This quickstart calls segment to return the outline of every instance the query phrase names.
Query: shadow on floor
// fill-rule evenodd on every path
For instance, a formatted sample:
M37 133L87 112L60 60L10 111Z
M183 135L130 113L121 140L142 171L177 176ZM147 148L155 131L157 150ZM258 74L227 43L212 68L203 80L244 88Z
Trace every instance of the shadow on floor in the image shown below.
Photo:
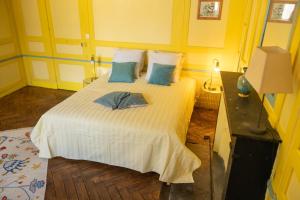
M203 173L203 171L208 171L204 169L208 167L210 168L210 164L209 159L201 159L202 163L201 167L194 172L194 178L195 184L171 184L171 186L167 186L166 184L163 184L160 196L160 200L221 200L222 198L225 176L225 171L223 161L216 153L213 153L212 160L212 172L213 182L211 182L211 173ZM188 147L197 155L201 158L202 156L209 157L209 151L205 151L201 145L197 144L187 144ZM208 149L209 144L206 148ZM213 187L210 186L213 184Z
M211 122L215 122L216 118L215 111L204 111L194 110L193 118L190 127L193 131L192 139L196 143L188 143L192 140L188 140L187 147L193 151L200 159L202 163L200 168L195 171L193 175L195 183L191 184L172 184L168 187L165 183L162 187L160 195L160 200L221 200L224 185L225 171L223 161L216 153L212 153L212 148L214 137L214 130L215 124L205 124L206 128L201 130L202 125L197 125L192 123L196 121L201 119L201 123L204 124L203 119L210 118ZM209 136L209 139L204 139L204 136ZM211 117L215 115L215 118Z

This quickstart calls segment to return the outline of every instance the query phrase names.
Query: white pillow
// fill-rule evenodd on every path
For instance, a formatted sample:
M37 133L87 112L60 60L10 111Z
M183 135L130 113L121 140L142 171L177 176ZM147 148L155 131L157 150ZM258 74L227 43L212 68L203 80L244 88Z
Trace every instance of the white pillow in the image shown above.
M113 60L113 62L135 62L137 63L136 68L135 74L137 79L140 75L141 71L142 71L144 66L145 52L144 50L138 50L122 49L118 49L115 53Z
M112 68L104 67L101 67L97 68L97 75L100 76L106 76L111 74Z
M153 67L153 64L156 63L166 65L176 65L173 77L173 82L178 82L180 76L181 68L182 68L181 61L182 57L182 53L174 53L164 52L152 51L148 51L148 67L146 76L146 80L149 81L152 71Z

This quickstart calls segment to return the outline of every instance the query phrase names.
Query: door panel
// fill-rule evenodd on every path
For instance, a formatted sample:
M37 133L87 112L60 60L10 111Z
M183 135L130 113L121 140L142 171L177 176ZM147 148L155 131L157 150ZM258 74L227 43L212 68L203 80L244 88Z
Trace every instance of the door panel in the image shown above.
M55 38L60 38L77 39L81 39L81 29L80 20L79 5L79 1L69 0L51 0L50 2L50 6L52 18L52 22L54 34Z
M23 55L26 55L24 59L24 64L27 77L29 85L51 88L57 88L54 65L51 59L41 58L45 56L50 57L52 56L52 49L47 17L45 10L45 0L17 0L12 2L18 31Z
M28 47L29 51L34 52L39 52L37 53L44 52L45 50L45 45L41 42L37 42L31 41L33 42L29 41L28 43Z
M2 0L0 0L0 60L15 56L18 52L17 43L15 35L16 35L15 31L13 27L13 22L14 24L10 11L9 13L10 7L8 1Z
M50 33L52 38L53 50L54 56L59 58L54 60L56 74L57 78L58 88L76 90L80 89L82 86L83 79L92 76L92 67L89 61L90 57L89 32L89 27L87 11L87 5L88 1L82 0L46 0L47 4L47 10L50 27Z
M62 89L73 90L78 90L82 88L83 84L83 79L92 75L92 68L90 67L90 63L82 62L71 60L58 60L60 61L55 61L55 66L57 77L58 88Z
M50 31L52 36L52 40L54 48L54 55L58 57L69 57L83 59L88 59L90 56L89 52L89 48L88 41L89 43L88 16L85 14L87 10L87 1L81 0L47 0L47 8L49 19L50 27Z
M40 15L40 11L39 7L38 2L37 0L30 0L29 2L26 0L21 0L20 2L21 10L23 14L23 18L25 33L28 36L41 36L43 35L42 30Z
M296 114L295 127L296 127L293 131L292 135L294 135L294 140L293 138L289 156L287 163L287 166L285 172L285 176L283 180L283 184L284 188L281 195L279 196L282 196L284 200L299 200L300 198L300 108L299 106L297 110L298 112L298 117ZM297 102L300 102L300 95L299 97Z
M36 57L27 56L23 59L24 61L24 65L26 69L27 76L30 81L29 84L35 86L50 88L57 89L57 85L55 73L54 64L52 60L51 59Z
M56 44L56 52L60 54L66 54L79 55L83 55L83 50L81 46L81 45L76 44L72 45L64 44Z
M46 13L44 12L45 8L45 2L42 0L17 0L12 2L13 6L16 20L17 28L19 33L21 44L22 50L24 54L33 55L37 55L48 56L52 54L51 43L48 27L48 22Z

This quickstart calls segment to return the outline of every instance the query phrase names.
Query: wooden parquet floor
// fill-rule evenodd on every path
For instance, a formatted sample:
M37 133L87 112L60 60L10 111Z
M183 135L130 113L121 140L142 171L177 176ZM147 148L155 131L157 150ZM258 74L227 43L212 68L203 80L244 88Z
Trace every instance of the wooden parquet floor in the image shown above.
M100 199L107 200L156 200L160 198L160 192L162 187L162 183L158 181L158 175L155 173L147 173L143 174L135 171L124 168L98 163L87 161L79 161L66 159L58 157L49 160L47 178L46 199L54 199L58 200L71 199L85 199L96 200ZM70 91L49 89L34 87L25 87L7 96L0 99L0 130L6 130L34 126L43 113L74 93ZM190 127L188 140L195 142L203 142L201 134L199 136L199 131L205 134L214 130L215 125L216 113L209 111L209 115L204 111L195 110ZM209 182L206 177L205 182L201 183L201 187L207 187L202 190L209 192ZM207 165L201 169L201 174L207 176L209 168ZM204 164L208 159L207 154L200 158ZM205 115L208 116L207 122L203 124L202 120L205 120ZM199 121L202 127L198 128Z
M5 130L21 128L27 127L31 127L35 125L40 117L48 110L74 93L74 92L62 90L57 90L35 87L25 87L11 94L0 99L0 130Z
M132 199L141 200L150 200L159 199L161 184L158 180L158 175L154 173L150 173L142 174L138 172L124 168L112 166L104 164L86 161L81 161L69 160L61 158L55 158L50 160L48 168L47 182L46 199L85 199L122 200L120 199L128 200Z

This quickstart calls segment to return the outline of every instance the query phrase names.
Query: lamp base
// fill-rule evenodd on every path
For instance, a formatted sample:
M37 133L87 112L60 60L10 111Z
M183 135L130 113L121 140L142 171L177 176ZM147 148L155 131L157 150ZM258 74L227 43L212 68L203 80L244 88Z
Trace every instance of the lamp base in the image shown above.
M238 97L239 96L243 98L245 98L249 97L249 94L246 94L238 93Z
M208 87L208 90L211 91L216 91L218 89L215 87Z
M202 89L207 92L214 93L220 93L221 91L220 85L216 84L209 83L209 79L208 81L205 81L203 86Z
M260 127L249 127L250 131L255 134L258 135L262 135L266 134L267 128L264 126Z

